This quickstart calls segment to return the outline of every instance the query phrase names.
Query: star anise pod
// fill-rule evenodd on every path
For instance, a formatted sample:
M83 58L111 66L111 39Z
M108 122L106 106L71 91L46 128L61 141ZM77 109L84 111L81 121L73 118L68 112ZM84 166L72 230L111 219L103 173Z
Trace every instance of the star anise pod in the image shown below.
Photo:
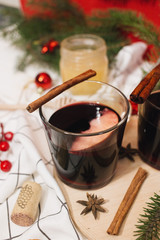
M131 144L130 143L125 147L121 147L119 153L119 159L125 158L125 157L131 160L132 161L134 161L134 155L138 154L141 158L141 156L139 150L135 148L131 148Z
M78 200L77 203L79 203L83 205L84 206L86 206L81 213L81 215L83 214L85 215L91 211L95 219L97 218L97 211L102 212L106 212L106 211L102 206L101 208L101 204L102 204L106 201L102 198L98 198L97 195L92 194L92 195L88 193L86 194L87 196L88 201L82 200Z

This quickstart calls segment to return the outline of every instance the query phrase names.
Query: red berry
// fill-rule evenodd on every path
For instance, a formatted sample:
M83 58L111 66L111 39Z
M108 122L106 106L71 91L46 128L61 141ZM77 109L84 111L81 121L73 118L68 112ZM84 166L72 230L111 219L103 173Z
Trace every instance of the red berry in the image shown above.
M0 150L3 151L7 151L9 148L9 143L5 141L1 141L0 144Z
M49 52L53 52L54 49L59 46L59 43L58 42L54 40L51 40L48 42Z
M47 53L49 49L48 45L45 44L42 48L41 51L42 55L43 54Z
M54 51L58 46L59 48L59 44L58 41L56 41L52 39L46 43L42 46L41 53L43 54L50 53L54 52Z
M3 160L5 161L1 161L1 165L0 166L2 171L6 172L10 171L10 170L12 166L11 162L7 160Z
M4 137L7 141L11 141L13 137L14 134L13 133L9 131L10 132L6 132L4 135Z

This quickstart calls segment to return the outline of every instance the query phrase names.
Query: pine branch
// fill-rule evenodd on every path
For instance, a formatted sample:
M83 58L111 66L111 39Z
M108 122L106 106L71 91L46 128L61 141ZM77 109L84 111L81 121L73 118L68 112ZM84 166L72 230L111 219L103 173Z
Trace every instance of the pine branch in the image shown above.
M151 202L147 203L147 206L148 207L144 208L144 214L141 214L140 217L142 217L138 220L138 224L136 226L137 230L135 232L136 240L159 240L160 238L160 195L154 193L154 196L150 198Z
M11 7L7 7L0 5L0 29L4 29L4 28L17 23L18 22L22 19L22 15L18 9L16 8Z
M160 32L159 28L158 31L155 26L150 22L145 19L143 15L138 15L137 12L133 11L120 11L115 9L111 9L107 11L102 13L101 11L96 11L93 16L90 17L91 24L90 24L95 34L98 34L105 39L108 47L108 54L110 62L112 62L112 61L115 56L116 52L117 52L125 45L129 43L129 41L126 36L131 33L135 36L144 41L148 44L153 44L156 48L157 54L160 55ZM115 46L115 53L114 50L114 44Z
M22 70L30 63L34 62L46 65L53 69L59 71L59 62L60 56L58 48L53 54L41 54L42 45L51 39L54 39L60 43L65 38L74 34L89 33L97 35L101 37L106 41L107 47L107 54L108 55L110 67L114 61L115 57L122 47L130 43L130 39L126 35L131 33L147 43L155 46L157 55L160 55L160 34L159 30L155 29L154 25L149 22L147 22L143 16L138 16L136 12L131 11L120 11L116 9L108 10L105 12L101 11L97 11L92 14L92 16L85 16L81 9L74 5L68 0L48 0L36 2L36 7L33 0L28 0L29 6L34 8L39 7L43 10L44 17L41 15L37 15L31 18L27 18L21 13L9 8L6 8L6 16L4 13L4 16L8 17L8 24L15 24L11 30L5 29L3 32L4 36L9 37L14 45L24 50L25 51L23 60L23 64L19 63L19 67ZM51 15L46 15L45 9L50 11ZM27 56L31 57L29 62Z

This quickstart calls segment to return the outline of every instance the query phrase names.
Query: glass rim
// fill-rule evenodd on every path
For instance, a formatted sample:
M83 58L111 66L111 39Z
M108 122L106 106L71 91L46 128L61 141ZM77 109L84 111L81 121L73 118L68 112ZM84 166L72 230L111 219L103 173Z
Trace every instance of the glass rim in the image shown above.
M127 98L119 89L112 85L104 82L92 80L88 80L87 82L94 82L102 84L100 85L104 84L116 90L124 99L126 103L126 107L127 107L125 114L121 120L116 124L111 127L104 130L98 131L99 132L87 133L77 133L71 132L64 130L61 129L54 126L47 121L43 113L42 108L44 106L40 106L39 109L39 114L43 122L52 129L65 135L67 135L79 137L95 136L104 134L112 131L116 129L120 126L127 120L129 113L130 109L130 105L128 100Z
M98 44L99 47L94 50L100 49L105 47L106 49L106 44L105 40L101 37L93 34L83 33L85 34L75 34L66 38L62 40L61 45L61 47L64 47L66 51L71 51L73 50L69 48L71 47L69 47L72 43L73 39L74 41L82 39L81 40L81 41L85 40L90 39L94 40L96 44ZM65 45L68 44L70 45L68 46Z

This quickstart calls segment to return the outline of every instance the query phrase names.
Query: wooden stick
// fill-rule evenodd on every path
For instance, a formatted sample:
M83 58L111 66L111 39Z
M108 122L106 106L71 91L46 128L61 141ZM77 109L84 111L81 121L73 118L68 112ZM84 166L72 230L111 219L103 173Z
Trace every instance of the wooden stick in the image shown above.
M135 199L140 188L147 175L147 173L145 169L139 168L130 185L119 207L114 218L107 231L107 233L113 235L117 235L118 233L122 223L132 204Z
M26 109L31 113L47 102L55 97L67 89L75 85L96 75L96 72L93 70L91 69L71 79L56 87L51 90L47 93L36 100L28 105Z
M146 75L130 95L130 99L134 102L140 104L144 103L157 83L159 81L160 77L160 64L156 66L151 72Z

